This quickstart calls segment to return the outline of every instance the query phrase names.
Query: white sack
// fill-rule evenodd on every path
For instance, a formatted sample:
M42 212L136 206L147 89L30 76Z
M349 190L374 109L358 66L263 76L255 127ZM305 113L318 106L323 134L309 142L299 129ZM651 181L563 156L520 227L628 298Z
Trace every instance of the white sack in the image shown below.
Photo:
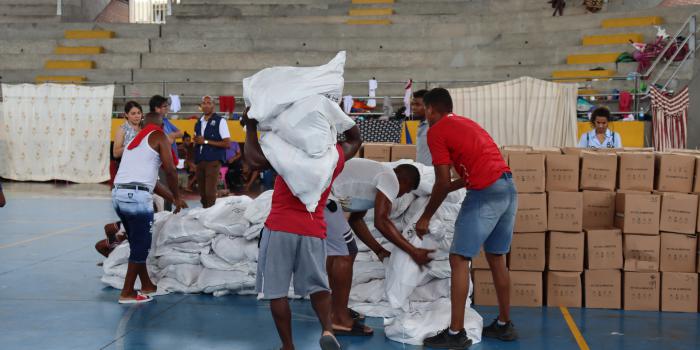
M162 227L161 231L156 236L156 246L162 246L171 243L188 242L186 241L199 242L207 242L214 238L215 234L213 230L205 228L196 218L203 210L194 209L187 212L181 212L167 217L166 221Z
M341 51L329 62L325 65L313 67L273 67L264 69L243 80L243 96L246 106L249 106L248 116L261 122L277 116L291 104L306 97L314 95L324 95L335 101L340 101L344 84L344 66L346 59L346 51Z
M376 279L363 284L355 285L351 288L350 295L350 300L356 302L377 303L384 299L384 286L385 280L381 279Z
M237 236L242 236L251 223L244 217L244 213L247 209L248 205L252 202L252 198L245 196L231 196L217 199L215 205L207 209L200 214L197 219L202 223L204 227L214 230L216 233Z
M344 113L336 103L321 95L313 95L295 102L278 116L270 121L272 131L284 140L314 158L322 157L330 149L335 146L337 139L337 134L346 131L355 125L354 121Z
M248 288L255 286L255 277L240 271L224 271L204 268L200 274L196 284L197 287L202 289L206 293L212 293L219 290L228 290L235 291Z
M322 194L329 186L339 157L337 149L334 147L328 150L322 157L312 158L302 151L290 144L274 133L269 132L261 134L260 143L263 152L272 166L283 179L291 191L306 207L309 212L314 212Z
M360 284L366 283L372 280L377 279L385 279L385 267L381 262L377 261L356 261L353 266L353 272L352 285L354 286Z
M224 235L217 235L217 236L212 243L212 248L215 254L230 264L246 261L257 261L257 254L253 250L257 251L257 241L250 241L243 238L236 238Z
M386 281L385 286L387 299L392 307L407 310L408 298L416 287L418 282L430 271L425 267L421 267L416 264L408 254L399 248L396 248L391 251L391 255L386 263ZM434 249L433 243L429 240L429 236L425 236L421 241L416 235L408 240L414 246L420 248Z
M199 275L203 269L201 265L197 264L179 264L175 265L169 265L159 272L159 276L161 280L164 278L172 278L179 282L187 287L191 286L193 283L197 281Z
M399 342L414 345L422 345L425 338L435 335L450 324L451 306L449 298L443 298L433 302L425 307L420 308L391 319L385 319L385 335L390 339ZM465 310L464 327L468 336L472 341L475 344L480 342L483 325L483 319L477 312L467 305Z
M271 205L273 192L271 189L262 193L250 203L248 205L244 214L244 218L254 225L263 223L266 219L271 209Z

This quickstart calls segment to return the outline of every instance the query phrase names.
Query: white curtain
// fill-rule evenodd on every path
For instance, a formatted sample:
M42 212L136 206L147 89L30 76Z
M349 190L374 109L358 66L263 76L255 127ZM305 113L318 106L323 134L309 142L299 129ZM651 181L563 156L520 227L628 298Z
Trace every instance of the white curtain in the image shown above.
M457 88L449 90L453 100L455 114L471 118L486 129L498 145L520 145L570 147L576 145L577 127L576 111L577 87L573 84L553 83L529 77L523 77L514 80L472 88Z
M0 177L23 181L65 180L80 183L97 183L109 180L109 146L114 86L82 86L62 84L28 84L12 85L2 84L3 106L0 116Z

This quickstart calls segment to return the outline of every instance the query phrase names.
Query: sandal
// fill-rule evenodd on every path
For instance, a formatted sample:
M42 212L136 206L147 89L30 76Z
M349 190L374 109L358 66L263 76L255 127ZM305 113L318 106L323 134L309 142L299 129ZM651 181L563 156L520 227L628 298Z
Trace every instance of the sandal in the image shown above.
M366 331L365 324L357 320L354 320L351 329L349 330L338 329L334 328L333 331L336 336L373 336L373 330Z
M135 304L146 303L152 301L153 299L152 297L145 295L143 295L139 293L135 298L119 298L118 304Z
M363 315L350 308L348 308L348 310L352 319L357 320L363 320L365 319L365 315Z
M320 338L319 342L320 348L323 350L340 350L341 348L340 344L337 340L333 335L324 335Z

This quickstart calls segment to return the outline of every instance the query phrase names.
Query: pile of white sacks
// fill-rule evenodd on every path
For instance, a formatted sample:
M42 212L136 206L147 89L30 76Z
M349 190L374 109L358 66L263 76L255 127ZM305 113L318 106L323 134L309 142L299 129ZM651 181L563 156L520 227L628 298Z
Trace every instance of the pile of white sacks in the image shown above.
M433 262L423 268L418 267L405 253L388 242L373 226L373 213L369 211L366 221L376 239L393 254L383 263L358 239L359 252L354 268L353 285L350 298L350 307L370 317L385 317L385 333L390 339L405 343L419 345L425 337L433 334L449 324L450 306L450 268L447 260L454 229L454 222L466 193L462 190L451 193L437 212L430 224L430 233L421 240L415 236L414 226L428 202L434 179L433 168L405 160L389 164L410 163L416 165L422 172L421 184L417 190L401 197L394 203L391 218L397 227L413 245L436 249ZM166 212L156 213L153 241L148 261L149 272L161 293L210 293L216 296L231 294L254 295L259 233L270 210L272 191L267 191L255 199L244 196L220 198L213 207L206 209L192 209L176 214ZM121 245L105 260L103 282L115 288L122 288L129 251L128 241ZM464 324L468 335L475 343L481 339L482 317L468 305ZM290 297L299 298L290 291Z

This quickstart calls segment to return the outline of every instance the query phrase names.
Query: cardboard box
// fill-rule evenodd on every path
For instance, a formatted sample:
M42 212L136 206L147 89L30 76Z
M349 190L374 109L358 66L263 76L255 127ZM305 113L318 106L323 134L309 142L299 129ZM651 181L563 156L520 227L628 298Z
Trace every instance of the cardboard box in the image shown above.
M700 155L696 155L696 161L695 172L694 181L693 192L696 193L700 193Z
M694 273L663 272L662 277L661 306L661 310L667 312L689 312L693 313L698 312L698 275Z
M510 271L510 304L513 306L536 307L541 307L543 304L543 287L542 274L541 272L519 271Z
M554 307L564 306L567 307L581 307L582 303L582 295L581 272L569 272L549 271L547 274L547 306Z
M660 249L660 236L628 235L624 235L624 270L635 272L654 272L659 271Z
M620 270L586 270L584 276L585 308L620 309L622 306L622 274Z
M692 234L696 232L698 209L698 196L694 194L671 193L667 192L662 194L661 212L660 219L660 231Z
M391 148L393 144L389 143L363 143L363 149L362 153L364 158L373 160L381 162L386 162L391 161Z
M481 249L478 256L472 259L472 263L471 268L474 269L481 269L488 270L491 268L490 267L487 260L486 261L485 253L483 249Z
M673 233L664 233L660 234L660 271L665 272L682 272L691 273L696 272L697 240L697 236Z
M509 257L509 267L511 271L544 271L546 262L545 233L541 232L539 233L517 233L513 235Z
M532 148L532 152L537 153L544 154L545 156L554 155L561 155L562 153L561 148L557 147L537 146L533 146Z
M548 270L562 271L583 272L584 260L584 232L574 233L550 232L548 244Z
M576 192L579 190L580 157L577 155L560 155L548 154L546 157L546 190L549 192L553 191Z
M547 199L546 194L542 193L540 194L519 194L518 199L518 205L515 224L514 225L514 232L543 232L547 230Z
M623 243L622 234L619 229L609 229L605 230L586 230L587 254L587 266L589 270L598 270L619 269L623 269Z
M575 155L580 157L583 152L587 150L583 148L573 147L565 147L563 148L562 149L562 153L566 155Z
M395 161L403 159L407 159L416 160L416 145L406 145L403 144L399 145L393 145L391 148L391 161Z
M583 191L583 229L608 228L613 227L615 214L615 193L606 191Z
M577 232L581 232L583 228L583 194L579 192L548 192L548 208L547 212L548 216L548 230L554 231Z
M624 310L653 311L659 311L660 301L660 274L657 272L624 272Z
M487 270L473 270L474 296L474 302L476 305L489 306L497 306L498 304L496 292L491 272Z
M695 167L696 157L691 154L684 154L656 153L656 190L664 192L675 192L688 193L692 191L693 187L693 180L695 172Z
M517 153L509 153L508 164L511 170L516 188L519 193L541 193L545 191L545 155L536 153Z
M655 158L653 153L645 152L638 152L636 153L623 153L619 154L619 184L618 188L623 190L652 191L654 186Z
M616 186L617 172L617 155L612 153L592 152L586 151L582 153L581 178L581 183L580 188L584 190L593 190L614 191Z
M660 196L655 194L630 193L624 192L618 192L616 196L616 204L615 227L622 229L623 233L628 234L637 234L658 235L659 231L660 213Z

